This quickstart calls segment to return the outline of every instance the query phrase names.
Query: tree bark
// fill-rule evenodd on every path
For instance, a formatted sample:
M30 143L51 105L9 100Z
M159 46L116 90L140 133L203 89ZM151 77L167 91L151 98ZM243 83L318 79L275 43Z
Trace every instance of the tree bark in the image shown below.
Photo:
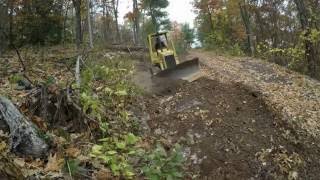
M4 125L6 125L10 132L10 140L11 150L15 153L19 155L26 156L31 156L36 158L40 158L44 156L48 153L48 146L44 140L39 137L39 132L36 128L34 124L33 124L24 117L12 103L11 101L4 97L0 97L0 124L2 124L1 128Z
M137 0L133 0L133 12L135 17L134 18L134 29L133 27L134 35L134 43L138 45L140 44L140 40L139 36L140 32L140 25L139 27L140 15L138 5L138 4Z
M121 42L120 29L119 30L118 15L118 10L119 0L112 0L113 11L115 20L116 31L117 35L117 41L118 43Z
M65 34L67 34L66 29L67 22L68 18L68 15L70 4L68 0L65 5L65 14L63 16L63 44L65 44L67 35Z
M6 34L8 29L8 7L7 2L4 2L0 1L0 31L4 31ZM4 35L4 34L0 32L0 57L3 52L4 52L7 47L7 39Z
M12 46L13 42L14 44L13 39L13 16L14 8L14 4L13 0L8 0L9 12L9 33L8 31L9 37L9 46Z
M90 48L93 48L94 47L93 42L92 26L91 21L91 15L90 11L91 13L90 9L91 11L90 4L90 0L87 0L87 10L88 16L87 14L88 24L89 38Z
M242 19L246 30L247 38L248 47L250 51L252 57L253 55L254 57L255 51L253 36L251 27L250 18L248 11L245 5L246 4L243 4L239 3L239 6L241 14ZM244 1L243 3L245 3Z
M107 22L106 17L107 19L107 13L106 0L103 0L102 3L102 11L104 19L103 20L102 24L102 28L103 34L102 32L104 40L107 41Z
M316 45L308 38L311 33L312 27L312 22L310 22L312 19L312 15L308 10L304 1L300 0L294 0L294 1L296 5L300 22L302 30L304 31L305 41L305 57L307 61L308 65L308 72L311 77L316 77L317 69L317 60L318 56L316 52Z
M75 11L75 22L76 39L76 44L78 49L79 49L83 41L82 29L81 22L81 0L72 0L73 2L74 7Z

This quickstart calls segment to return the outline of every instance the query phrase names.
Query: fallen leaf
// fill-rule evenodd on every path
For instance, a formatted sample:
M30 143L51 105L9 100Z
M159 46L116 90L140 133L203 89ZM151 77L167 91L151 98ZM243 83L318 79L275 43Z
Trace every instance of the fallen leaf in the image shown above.
M4 133L1 129L0 131L0 137L8 138L8 134Z
M0 152L1 152L6 149L7 146L5 142L3 141L1 141L0 144Z
M29 167L32 168L44 168L44 161L40 159L35 159L37 160L32 160L31 162L27 162Z
M78 148L71 147L67 149L66 150L65 152L68 157L70 157L75 158L79 156L81 152Z
M45 169L46 172L53 171L58 172L56 171L60 171L63 165L64 161L64 159L61 159L57 158L57 154L51 155L53 154L51 154L48 159L48 162Z
M90 160L91 160L91 158L87 156L80 155L77 157L77 161L78 160L81 162L86 162Z
M24 167L25 165L26 164L24 159L22 158L15 158L14 161L15 165L19 166L20 167Z
M31 119L33 123L37 125L38 129L39 127L40 129L45 131L46 129L47 131L47 125L43 119L37 116L33 116Z
M106 169L103 169L99 170L99 171L95 173L95 179L100 180L112 179L112 172L111 174L110 170Z

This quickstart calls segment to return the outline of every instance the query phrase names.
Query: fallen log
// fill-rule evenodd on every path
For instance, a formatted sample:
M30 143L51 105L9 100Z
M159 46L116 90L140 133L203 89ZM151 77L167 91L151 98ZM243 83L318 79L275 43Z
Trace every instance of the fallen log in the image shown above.
M112 50L122 51L131 53L133 51L139 51L148 52L148 49L146 47L142 46L133 46L117 45L107 45L106 48Z
M13 104L11 101L4 97L0 97L0 123L2 126L7 125L10 132L10 146L12 152L18 155L27 156L31 156L35 158L39 158L43 157L47 154L48 150L48 146L43 139L39 137L39 132L34 124L27 120L19 111Z

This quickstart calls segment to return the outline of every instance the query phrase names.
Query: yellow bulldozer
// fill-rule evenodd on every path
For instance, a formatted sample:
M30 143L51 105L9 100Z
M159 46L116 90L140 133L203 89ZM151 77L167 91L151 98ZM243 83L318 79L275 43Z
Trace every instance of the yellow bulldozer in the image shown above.
M191 60L185 61L179 61L173 42L168 38L168 32L163 32L161 33L156 33L148 35L148 45L151 61L152 66L150 69L152 75L157 77L175 79L180 79L185 80L191 82L197 79L201 76L200 71L199 63L199 59L195 58Z

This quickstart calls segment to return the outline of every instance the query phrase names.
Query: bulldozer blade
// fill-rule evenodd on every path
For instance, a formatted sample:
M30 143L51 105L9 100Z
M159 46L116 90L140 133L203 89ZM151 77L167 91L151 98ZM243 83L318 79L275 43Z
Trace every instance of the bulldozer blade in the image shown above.
M178 64L177 66L173 68L167 69L156 74L156 77L174 79L180 79L185 80L190 82L194 81L198 79L202 76L200 72L199 58L195 58L194 59Z

